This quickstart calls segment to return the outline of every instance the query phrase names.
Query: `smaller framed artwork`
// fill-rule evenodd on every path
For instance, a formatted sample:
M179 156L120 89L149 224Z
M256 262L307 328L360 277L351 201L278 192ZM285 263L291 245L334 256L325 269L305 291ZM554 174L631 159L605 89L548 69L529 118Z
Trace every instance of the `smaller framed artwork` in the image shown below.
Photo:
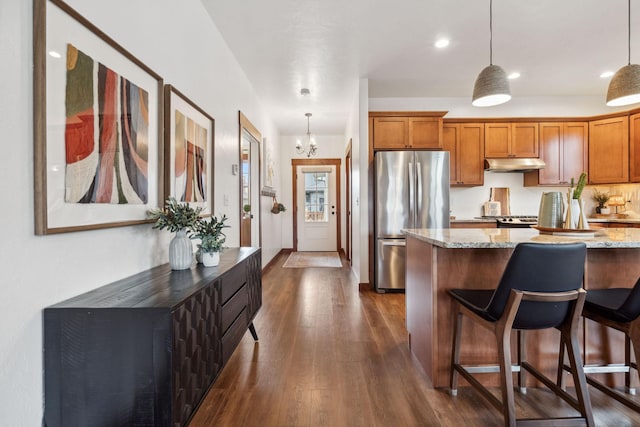
M203 216L211 215L213 211L214 183L214 142L215 120L192 101L171 85L165 85L165 114L164 157L165 161L164 198L174 197L178 202L184 202L197 207L201 207Z
M162 78L120 45L61 0L34 0L34 164L35 234L40 235L123 226L150 222L147 211L159 207L161 175L161 152L163 92Z

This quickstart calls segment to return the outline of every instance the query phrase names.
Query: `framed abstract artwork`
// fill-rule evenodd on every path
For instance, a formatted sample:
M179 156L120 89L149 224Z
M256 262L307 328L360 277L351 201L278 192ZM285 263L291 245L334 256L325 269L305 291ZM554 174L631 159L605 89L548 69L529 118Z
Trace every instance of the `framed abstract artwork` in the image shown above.
M148 222L148 210L160 206L162 175L163 83L162 78L61 0L34 0L34 173L35 195L35 233L39 235L131 225Z
M214 181L214 142L215 120L207 113L174 87L166 84L164 96L165 103L164 168L166 172L164 176L164 198L174 197L178 202L185 202L196 207L201 207L203 216L211 215L213 211Z

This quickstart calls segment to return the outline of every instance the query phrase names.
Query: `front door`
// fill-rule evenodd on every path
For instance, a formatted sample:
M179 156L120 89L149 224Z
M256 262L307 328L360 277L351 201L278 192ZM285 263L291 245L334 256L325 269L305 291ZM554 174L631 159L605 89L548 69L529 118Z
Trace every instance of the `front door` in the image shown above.
M297 251L337 251L337 224L338 212L336 202L336 165L331 165L321 166L297 166L296 170L297 234Z

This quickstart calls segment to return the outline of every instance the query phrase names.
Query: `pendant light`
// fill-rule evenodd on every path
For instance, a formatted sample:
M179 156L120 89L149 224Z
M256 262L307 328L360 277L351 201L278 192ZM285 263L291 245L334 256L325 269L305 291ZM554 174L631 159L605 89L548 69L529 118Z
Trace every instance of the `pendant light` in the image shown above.
M628 65L624 66L617 71L610 82L608 89L606 103L607 106L622 106L640 102L640 65L636 64L631 64L630 60L631 52L630 42L631 38L631 21L630 0L628 0Z
M477 78L474 87L472 102L473 106L481 107L498 105L506 102L511 99L509 84L505 71L499 66L492 64L492 0L490 0L490 65L483 69Z
M304 113L307 118L307 129L306 138L307 148L303 147L302 141L298 139L295 147L298 154L302 154L307 153L307 157L315 156L317 152L318 148L317 144L314 137L310 134L309 120L313 113Z

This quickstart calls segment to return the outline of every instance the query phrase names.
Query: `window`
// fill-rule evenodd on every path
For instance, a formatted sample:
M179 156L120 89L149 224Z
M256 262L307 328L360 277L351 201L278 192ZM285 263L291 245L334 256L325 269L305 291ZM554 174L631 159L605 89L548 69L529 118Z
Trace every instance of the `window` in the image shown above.
M328 182L329 176L328 172L304 172L305 192L305 222L328 222L328 202L329 198L328 189Z

